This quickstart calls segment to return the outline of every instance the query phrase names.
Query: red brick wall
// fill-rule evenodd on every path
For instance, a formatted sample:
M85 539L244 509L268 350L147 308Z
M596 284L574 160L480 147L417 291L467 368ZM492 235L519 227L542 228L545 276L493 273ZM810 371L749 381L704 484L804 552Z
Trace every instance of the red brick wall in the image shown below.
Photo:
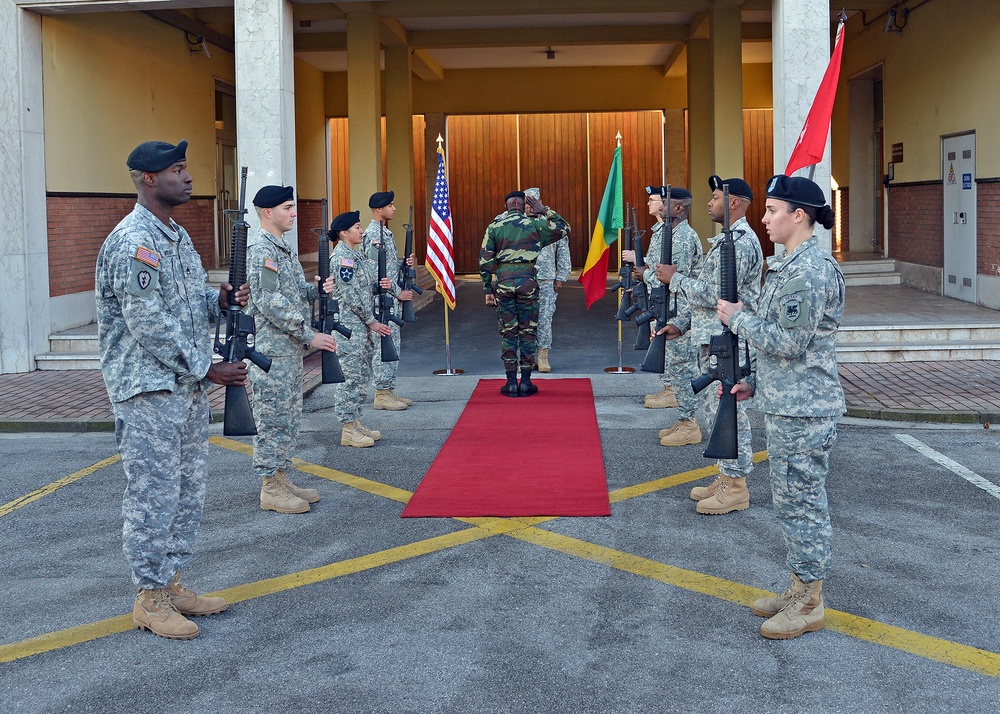
M79 195L50 195L46 201L50 287L50 297L94 290L94 271L99 250L105 239L123 217L133 210L136 200L134 196L118 197ZM175 220L189 232L206 268L215 266L215 197L202 197L193 199L175 212Z
M892 184L889 196L889 257L906 262L935 267L943 267L943 189L941 181L930 183Z
M317 252L317 236L312 233L312 229L321 227L321 202L317 200L300 200L296 203L297 216L296 223L298 250L299 255ZM328 225L334 215L328 215Z
M997 275L997 267L1000 263L1000 180L992 180L988 181L978 180L977 185L977 274Z

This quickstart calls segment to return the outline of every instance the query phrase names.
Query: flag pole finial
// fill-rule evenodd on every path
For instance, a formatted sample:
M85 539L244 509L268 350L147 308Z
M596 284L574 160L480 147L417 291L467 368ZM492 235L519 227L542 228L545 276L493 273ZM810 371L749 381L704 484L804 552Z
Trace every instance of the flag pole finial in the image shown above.
M616 134L616 138L617 144L620 147L622 143L622 136L620 132L620 131Z
M443 145L444 140L441 134L439 133L436 139L439 148L441 148L442 143Z

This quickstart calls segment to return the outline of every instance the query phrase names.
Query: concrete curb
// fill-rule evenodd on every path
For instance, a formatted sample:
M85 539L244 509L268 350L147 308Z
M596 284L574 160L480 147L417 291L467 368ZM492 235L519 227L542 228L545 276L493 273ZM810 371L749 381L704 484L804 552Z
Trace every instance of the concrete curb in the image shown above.
M947 412L932 410L912 410L875 407L848 407L846 415L850 417L878 420L927 423L976 424L1000 423L1000 414L987 412Z

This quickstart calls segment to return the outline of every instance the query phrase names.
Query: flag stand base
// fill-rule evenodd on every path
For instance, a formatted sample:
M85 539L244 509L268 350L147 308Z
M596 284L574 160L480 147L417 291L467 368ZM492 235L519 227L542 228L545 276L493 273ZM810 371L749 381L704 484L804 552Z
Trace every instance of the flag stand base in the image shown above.
M604 372L608 373L617 374L630 374L636 372L635 368L629 367L619 367L608 367L604 368Z
M437 376L458 376L464 374L464 370L460 369L455 369L447 368L449 369L437 370L433 371L433 374Z

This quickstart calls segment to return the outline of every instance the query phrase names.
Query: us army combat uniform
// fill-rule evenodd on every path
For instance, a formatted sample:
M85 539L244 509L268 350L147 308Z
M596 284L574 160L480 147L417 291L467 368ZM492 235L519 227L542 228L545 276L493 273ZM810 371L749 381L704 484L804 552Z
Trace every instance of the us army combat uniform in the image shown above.
M330 274L336 279L332 297L339 301L341 323L352 330L351 339L338 342L340 359L346 382L336 385L334 413L343 425L359 419L363 407L368 397L368 390L373 378L373 355L380 337L371 331L369 325L374 322L373 303L374 288L377 282L377 264L366 257L360 249L352 249L343 241L339 241L331 253L330 264Z
M697 376L697 354L693 349L689 330L691 309L686 298L681 294L677 295L677 316L670 323L682 328L683 333L680 337L666 341L666 357L665 370L661 377L663 385L672 385L678 403L679 419L684 420L694 419L699 400L691 389L691 380ZM673 226L671 263L676 266L678 275L689 276L696 275L703 259L702 245L696 232L686 219ZM642 277L650 290L661 285L654 268L660 261L666 224L660 221L654 227L648 250L643 257L646 267Z
M568 236L542 248L535 262L536 278L539 288L539 313L536 338L537 348L549 350L552 346L552 324L558 296L554 288L554 282L566 283L572 268Z
M730 328L756 351L756 375L747 381L755 388L755 406L764 413L774 508L783 529L788 551L787 566L804 582L825 580L829 569L831 529L825 483L828 467L828 453L836 439L836 423L846 408L837 368L836 335L844 308L846 283L838 264L813 236L789 253L770 257L757 313L736 312L730 321Z
M247 269L251 292L247 313L255 317L256 335L256 350L272 360L270 371L266 372L251 363L249 369L254 394L253 411L257 432L254 438L253 470L261 478L271 478L279 471L288 472L291 467L293 450L300 426L304 375L303 356L315 334L310 324L309 301L318 298L317 286L306 283L298 257L283 237L276 237L261 229L248 246Z
M392 286L391 290L393 311L398 317L400 313L398 296L401 289L394 278L400 262L395 241L392 232L386 227L382 228L379 222L372 220L363 233L360 249L367 256L374 255L380 240L380 227L386 250L387 277L391 278ZM375 349L373 360L373 371L375 388L379 390L394 390L396 386L396 378L398 367L398 361L382 362L380 349ZM391 322L386 322L390 325L392 342L398 356L401 343L400 326ZM377 263L375 263L375 277L377 280Z
M206 286L206 272L187 232L173 221L167 226L139 204L108 236L99 253L96 269L96 296L101 366L115 418L115 434L127 480L123 501L123 552L132 569L132 580L140 590L166 589L177 571L190 559L202 516L206 482L209 411L207 374L211 365L210 319L219 320L218 291Z
M519 362L521 367L530 370L535 362L537 325L539 309L538 284L535 278L535 262L541 249L568 236L570 228L566 221L550 208L544 217L530 218L520 211L510 209L487 227L481 249L479 263L485 294L496 294L498 314L501 327L501 354L506 372L517 371ZM497 280L495 288L492 280L495 273Z
M721 334L723 327L715 310L720 296L720 246L723 236L721 232L710 240L711 246L703 261L697 278L682 275L679 271L671 280L670 289L678 292L690 305L690 331L692 348L698 350L699 371L704 374L709 368L709 344L712 335ZM737 293L749 312L755 311L760 293L760 281L763 264L763 255L758 238L745 219L741 218L732 225L736 253ZM747 413L746 400L737 403L738 455L737 460L718 460L720 473L733 478L746 478L753 470L750 422ZM701 392L709 429L714 425L719 403L715 386L710 386Z

